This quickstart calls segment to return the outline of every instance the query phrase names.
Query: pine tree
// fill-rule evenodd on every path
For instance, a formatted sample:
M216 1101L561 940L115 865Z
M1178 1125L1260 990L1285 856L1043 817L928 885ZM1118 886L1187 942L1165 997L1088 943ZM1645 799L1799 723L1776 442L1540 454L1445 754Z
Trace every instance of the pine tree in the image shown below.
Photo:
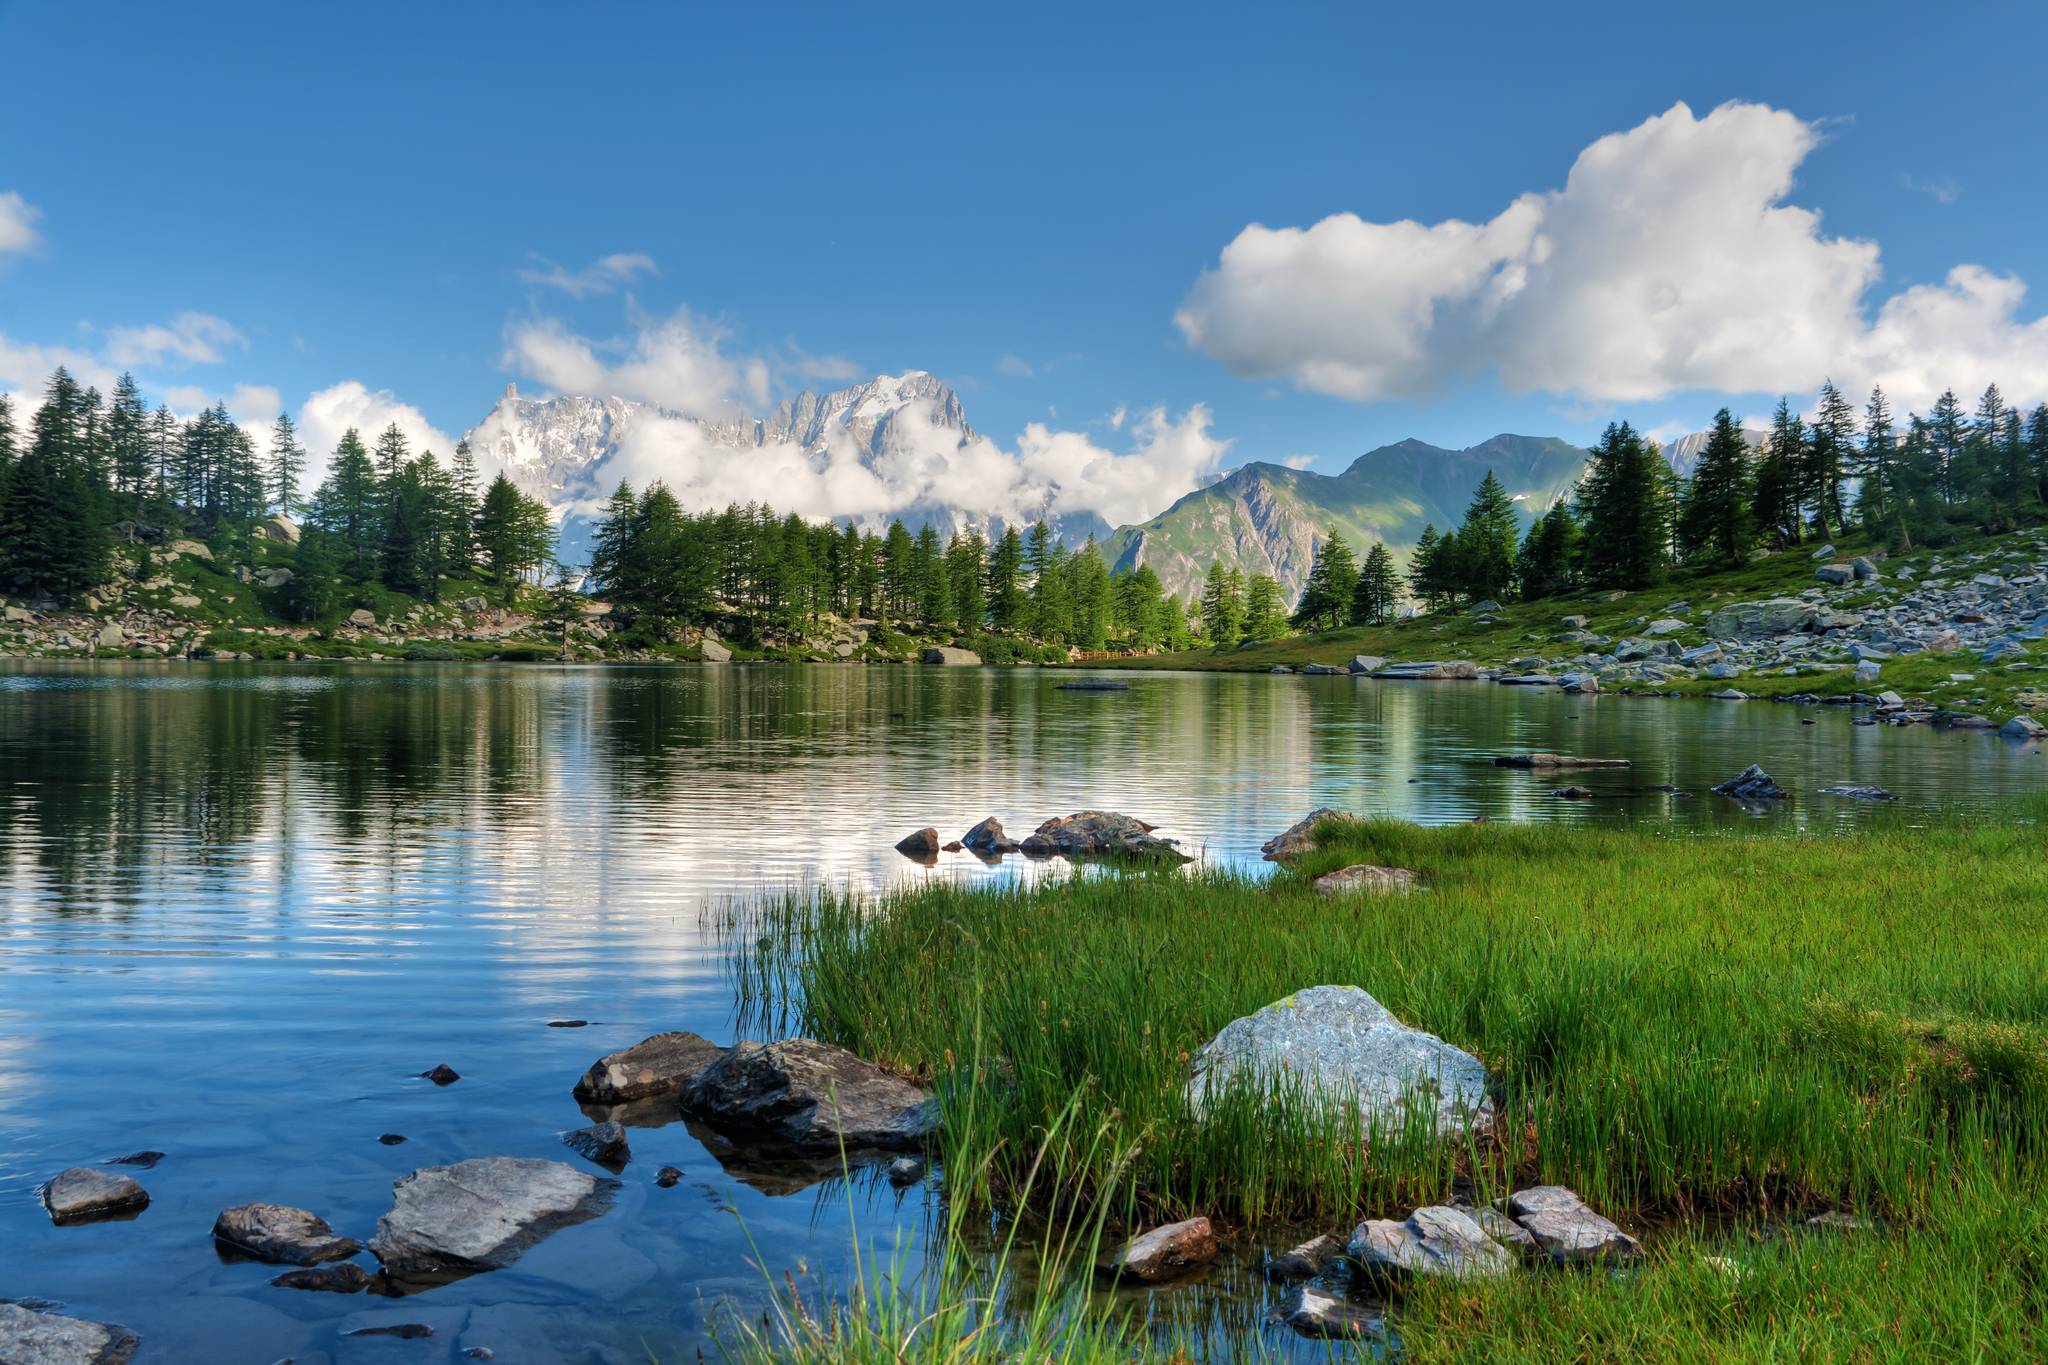
M1454 569L1458 592L1472 600L1504 598L1513 585L1519 527L1512 501L1490 468L1469 503L1463 523L1456 534L1458 552Z
M1962 499L1968 426L1956 395L1951 388L1945 391L1936 402L1925 422L1925 431L1934 479L1934 487L1944 504L1953 505Z
M1006 525L989 558L987 596L992 623L999 629L1014 630L1021 622L1024 602L1021 586L1024 563L1023 539L1014 525Z
M1752 536L1751 507L1754 494L1750 472L1748 444L1728 408L1718 410L1709 437L1684 496L1679 514L1677 538L1681 553L1688 563L1739 566L1744 560Z
M1888 511L1899 495L1899 476L1893 419L1888 400L1881 386L1874 386L1864 412L1862 441L1854 467L1859 483L1856 511L1859 519L1867 530L1874 534L1885 524Z
M1369 550L1357 577L1350 608L1350 622L1356 625L1383 625L1392 619L1398 604L1398 582L1392 556L1383 542L1375 541Z
M539 572L550 562L553 536L547 508L522 494L501 472L485 491L478 522L477 538L485 569L506 604L514 603L519 585L529 576Z
M1437 606L1443 574L1444 549L1442 540L1434 525L1427 523L1410 554L1408 581L1410 592L1427 607Z
M338 565L332 536L317 525L309 524L303 527L294 553L293 576L285 586L283 594L283 608L286 614L302 622L317 620L330 612L339 599Z
M450 480L451 530L453 537L451 548L451 571L459 576L473 573L476 562L475 526L481 503L481 488L475 463L467 438L458 441L452 459Z
M1357 577L1356 558L1334 525L1316 543L1311 569L1292 617L1292 624L1298 629L1321 631L1333 628L1344 620L1354 595Z
M306 452L297 439L295 427L289 414L281 411L273 424L265 472L265 485L267 504L286 517L296 516L301 509L298 494L299 480L303 472Z
M1803 518L1801 512L1802 470L1805 466L1806 433L1803 421L1791 408L1789 398L1781 397L1774 415L1770 437L1757 467L1753 487L1752 522L1762 531L1785 543L1797 544L1802 538Z
M1610 424L1595 448L1579 487L1579 511L1584 523L1582 558L1587 582L1597 588L1636 590L1660 581L1668 566L1673 513L1669 469L1655 451L1626 423Z
M11 397L4 393L0 393L0 480L4 480L6 473L18 454L17 447L18 435Z
M1842 483L1846 469L1855 457L1856 418L1853 409L1830 379L1821 388L1803 462L1806 502L1813 510L1817 530L1824 541L1847 526L1842 499Z
M133 376L124 372L117 380L109 413L108 428L113 486L132 515L139 512L147 492L151 471L149 440L149 415Z
M1525 599L1534 600L1560 595L1570 589L1580 551L1580 527L1568 500L1560 497L1531 527L1518 554L1516 574L1521 593Z
M1200 611L1204 634L1215 647L1221 648L1235 645L1242 636L1246 608L1243 581L1239 570L1219 557L1212 562L1207 572L1200 604Z
M2032 498L2035 503L2048 503L2048 404L2040 404L2032 411L2027 424L2027 440L2028 456L2033 479Z
M1253 640L1268 639L1278 635L1285 624L1284 603L1279 583L1267 575L1255 574L1248 579L1245 598L1244 638Z

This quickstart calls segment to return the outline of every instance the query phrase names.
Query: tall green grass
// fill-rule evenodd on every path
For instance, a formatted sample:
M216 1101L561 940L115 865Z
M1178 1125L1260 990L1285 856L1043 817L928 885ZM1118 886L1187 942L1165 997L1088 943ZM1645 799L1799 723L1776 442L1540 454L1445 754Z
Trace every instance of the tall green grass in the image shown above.
M2048 800L1919 828L1900 815L1841 834L1646 832L1496 824L1429 829L1384 822L1326 828L1327 847L1269 881L1211 873L1079 875L1033 888L926 887L873 901L840 896L783 899L732 923L733 970L761 1025L807 1031L932 1082L942 1097L951 1200L987 1211L1095 1218L1103 1230L1201 1212L1256 1243L1270 1219L1346 1230L1356 1219L1536 1181L1567 1183L1615 1216L1661 1226L1649 1263L1625 1277L1529 1273L1495 1285L1417 1286L1401 1306L1402 1351L1417 1360L2038 1358L2048 1303ZM1371 1132L1294 1094L1237 1093L1196 1122L1181 1097L1190 1055L1226 1023L1303 987L1327 983L1362 985L1401 1017L1481 1056L1497 1086L1494 1137L1445 1147L1416 1132ZM1427 889L1406 896L1323 899L1310 890L1314 876L1353 861L1415 868ZM1853 1208L1883 1220L1885 1235L1787 1238L1774 1231L1822 1208Z
M1342 1215L1433 1198L1459 1175L1490 1184L1556 1179L1619 1209L1674 1212L1866 1205L1913 1214L1958 1171L2036 1169L2048 1142L2048 843L2038 802L2011 815L1916 830L1898 820L1835 836L1614 832L1498 825L1427 829L1384 822L1333 831L1333 845L1268 883L1224 874L1078 876L1034 889L923 888L875 904L831 895L771 904L735 942L742 994L796 1027L938 1084L947 1106L980 1105L974 1149L946 1153L986 1163L991 1187L1016 1183L1015 1154L1033 1152L1056 1115L1078 1102L1082 1131L1107 1130L1138 1154L1119 1178L1150 1213L1250 1219ZM1401 1134L1364 1134L1288 1096L1241 1095L1194 1123L1181 1097L1190 1055L1227 1023L1303 986L1358 984L1405 1019L1481 1056L1498 1084L1496 1140L1451 1150ZM1308 887L1314 875L1357 860L1417 869L1427 889L1407 896L1325 900ZM1118 1194L1109 1172L1076 1155L1061 1164L1062 1196Z

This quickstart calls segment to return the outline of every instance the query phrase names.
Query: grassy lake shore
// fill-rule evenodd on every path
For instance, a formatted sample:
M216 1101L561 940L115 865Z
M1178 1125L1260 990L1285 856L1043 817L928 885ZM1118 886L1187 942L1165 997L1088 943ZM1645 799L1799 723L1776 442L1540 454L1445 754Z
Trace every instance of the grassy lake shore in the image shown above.
M1527 1183L1564 1183L1627 1224L1662 1227L1645 1265L1625 1276L1533 1272L1495 1283L1419 1284L1403 1301L1396 1330L1414 1360L2025 1358L2048 1346L2048 833L2048 801L2031 800L1994 819L1913 827L1901 817L1838 835L1637 832L1507 825L1424 828L1386 822L1326 826L1323 848L1266 882L1219 874L1080 876L1030 890L918 889L873 905L828 897L768 906L735 950L736 975L757 1005L786 1002L788 1024L939 1084L946 1108L951 1198L1011 1208L1048 1147L1059 1179L1031 1184L1031 1207L1104 1210L1112 1230L1203 1213L1248 1238L1279 1220L1336 1231L1461 1193L1482 1200ZM1442 1147L1412 1133L1370 1133L1288 1096L1236 1096L1196 1124L1181 1097L1190 1055L1228 1021L1313 984L1361 985L1400 1016L1485 1060L1501 1115L1494 1140ZM1322 898L1309 885L1316 875L1356 861L1415 869L1424 888L1407 896ZM1883 1230L1821 1237L1788 1231L1820 1210L1856 1211Z

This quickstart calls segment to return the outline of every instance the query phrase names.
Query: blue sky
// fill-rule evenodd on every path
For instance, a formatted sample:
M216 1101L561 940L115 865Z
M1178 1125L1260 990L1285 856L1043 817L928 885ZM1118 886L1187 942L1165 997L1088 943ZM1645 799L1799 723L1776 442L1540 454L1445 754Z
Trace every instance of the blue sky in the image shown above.
M689 404L752 401L852 376L924 367L959 385L971 421L1006 446L1034 421L1126 454L1137 437L1108 417L1160 407L1169 426L1201 407L1218 462L1307 458L1334 472L1365 448L1410 435L1462 447L1503 429L1586 439L1617 414L1658 430L1697 429L1723 400L1750 414L1830 373L1859 389L1883 379L1917 405L1933 373L1970 394L1995 378L2016 398L2048 398L2048 337L2019 282L2048 282L2048 91L2028 69L2048 40L2042 6L1762 6L1577 6L1571 19L1528 6L704 6L53 6L0 3L0 390L33 388L51 357L135 370L155 392L290 405L352 380L448 434L475 424L509 380L540 391L589 374ZM1600 183L1511 214L1518 196L1560 192L1587 147L1630 130ZM1222 255L1252 224L1299 230L1350 213L1309 237L1247 241L1232 265ZM1691 198L1725 174L1729 222Z

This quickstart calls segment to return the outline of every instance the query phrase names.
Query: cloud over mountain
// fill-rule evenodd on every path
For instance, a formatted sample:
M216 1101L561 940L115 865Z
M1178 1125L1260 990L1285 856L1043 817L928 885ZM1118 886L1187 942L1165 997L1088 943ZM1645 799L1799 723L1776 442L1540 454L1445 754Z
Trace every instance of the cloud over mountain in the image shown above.
M1507 388L1606 402L1644 401L1691 389L1738 393L1808 389L1830 376L1855 388L1881 381L1906 406L1924 406L1943 385L2004 382L2011 391L2048 394L2048 321L2021 319L2022 281L1973 265L1958 265L1944 280L1873 298L1881 277L1878 244L1824 233L1818 212L1789 203L1798 168L1824 139L1819 125L1762 104L1727 103L1699 118L1683 102L1631 129L1603 137L1579 153L1561 188L1522 194L1487 222L1372 222L1345 212L1303 228L1248 225L1196 281L1174 320L1188 341L1246 379L1288 378L1300 389L1362 401L1425 396L1459 375L1494 370Z

